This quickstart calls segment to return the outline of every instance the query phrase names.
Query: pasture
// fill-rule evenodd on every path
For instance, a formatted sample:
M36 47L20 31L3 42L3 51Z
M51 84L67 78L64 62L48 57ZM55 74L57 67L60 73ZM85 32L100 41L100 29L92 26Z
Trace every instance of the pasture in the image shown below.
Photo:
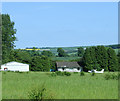
M51 91L54 96L54 99L117 99L118 97L118 80L113 80L111 79L106 81L104 77L106 73L102 74L96 74L95 76L91 76L91 74L87 73L85 73L85 76L80 76L80 74L78 73L72 73L71 76L60 76L52 77L50 72L34 72L22 73L6 72L2 72L2 98L5 99L28 99L28 92L32 89L41 87L41 85L45 84L45 88L50 91Z

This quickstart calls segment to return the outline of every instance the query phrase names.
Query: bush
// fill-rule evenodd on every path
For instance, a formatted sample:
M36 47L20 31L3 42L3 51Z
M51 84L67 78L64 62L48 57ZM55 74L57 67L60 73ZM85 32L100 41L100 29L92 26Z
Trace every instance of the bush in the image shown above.
M118 73L118 79L120 79L120 73Z
M106 74L105 77L106 81L107 80L111 79L111 75L110 74Z
M28 74L30 72L25 72Z
M72 74L69 72L64 72L64 75L69 76Z
M52 78L53 77L56 77L58 75L55 73L51 73Z
M61 71L57 71L55 72L57 75L61 75Z
M91 76L95 76L95 72L92 72Z
M81 70L80 76L84 76L86 74L82 71Z
M15 73L19 73L19 71L15 71Z
M64 72L58 71L55 72L55 73L60 76L64 76Z
M53 99L53 93L52 95L51 91L47 91L47 90L44 85L40 88L35 88L28 92L28 96L30 100L31 99L32 101L36 100L34 101L43 101L45 99Z
M106 74L105 77L106 80L113 79L118 80L118 76L120 75L112 74Z
M115 79L118 80L118 75L114 74L112 74L111 77L111 79Z
M6 74L5 70L3 73L4 74Z
M74 74L78 74L78 72L74 72Z

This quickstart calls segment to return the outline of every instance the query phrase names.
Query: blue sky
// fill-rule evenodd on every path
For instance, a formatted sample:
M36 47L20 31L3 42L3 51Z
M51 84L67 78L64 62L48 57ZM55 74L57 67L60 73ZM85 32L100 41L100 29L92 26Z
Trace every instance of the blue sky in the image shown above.
M2 4L2 13L5 14L9 14L11 18L11 20L15 22L15 27L17 30L16 36L18 40L18 41L15 42L16 48L20 48L33 47L33 46L38 47L60 47L81 46L102 45L117 44L118 42L118 3L116 2L75 2L55 2L24 2L5 2L3 3Z

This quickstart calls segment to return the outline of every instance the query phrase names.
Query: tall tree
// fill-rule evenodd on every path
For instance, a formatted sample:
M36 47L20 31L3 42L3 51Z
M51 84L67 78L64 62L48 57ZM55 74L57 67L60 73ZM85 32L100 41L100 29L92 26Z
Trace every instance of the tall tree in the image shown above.
M84 48L83 47L79 47L78 50L78 56L81 57L83 56L84 52Z
M96 51L96 56L97 62L100 66L101 70L102 69L108 70L108 58L107 49L103 46L97 46Z
M109 71L117 71L118 69L118 62L117 57L115 52L112 48L108 48L107 53L108 51L108 67Z
M118 58L118 69L120 72L120 51L118 51L118 56L117 54Z
M93 69L93 65L92 67L93 64L90 53L89 48L86 48L85 52L83 56L83 60L84 66L83 70L86 71Z
M9 57L11 49L13 49L15 45L14 44L14 43L16 39L15 35L16 33L16 29L14 29L14 25L15 23L11 21L10 16L7 14L2 14L2 62L5 63L9 61L10 61Z
M58 48L57 50L59 58L60 57L66 57L67 55L63 49L62 48Z
M38 56L34 56L32 59L31 68L32 71L50 71L50 68L52 68L51 64L52 66L52 64L49 58L45 56L40 56L42 57Z

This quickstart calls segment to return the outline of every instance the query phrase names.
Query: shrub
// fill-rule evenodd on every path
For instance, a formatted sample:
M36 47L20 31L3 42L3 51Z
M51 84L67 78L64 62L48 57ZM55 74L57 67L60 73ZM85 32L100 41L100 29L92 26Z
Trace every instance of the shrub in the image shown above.
M115 79L118 80L118 75L114 74L112 74L111 77L111 79Z
M105 77L106 80L113 79L118 80L118 76L120 75L117 75L113 73L114 74L106 74Z
M118 79L120 79L120 73L118 73Z
M53 77L56 77L58 75L55 73L51 73L52 78Z
M61 72L60 76L64 76L65 75L64 72Z
M80 76L84 76L85 74L82 70L80 73Z
M111 79L111 75L109 74L105 74L105 79L107 80Z
M6 74L5 70L3 73L4 74Z
M91 76L95 76L95 72L92 72Z
M45 99L53 99L53 93L52 95L51 91L47 91L47 90L44 85L40 88L35 88L28 92L28 96L30 100L31 99L33 101L43 101Z
M60 76L64 76L64 72L58 71L55 72L55 73Z
M28 74L30 72L25 72Z
M72 74L69 72L64 72L64 75L69 76Z
M61 71L57 71L55 72L57 75L61 75Z
M78 72L74 72L74 74L78 74Z
M19 71L15 71L15 73L19 73Z

